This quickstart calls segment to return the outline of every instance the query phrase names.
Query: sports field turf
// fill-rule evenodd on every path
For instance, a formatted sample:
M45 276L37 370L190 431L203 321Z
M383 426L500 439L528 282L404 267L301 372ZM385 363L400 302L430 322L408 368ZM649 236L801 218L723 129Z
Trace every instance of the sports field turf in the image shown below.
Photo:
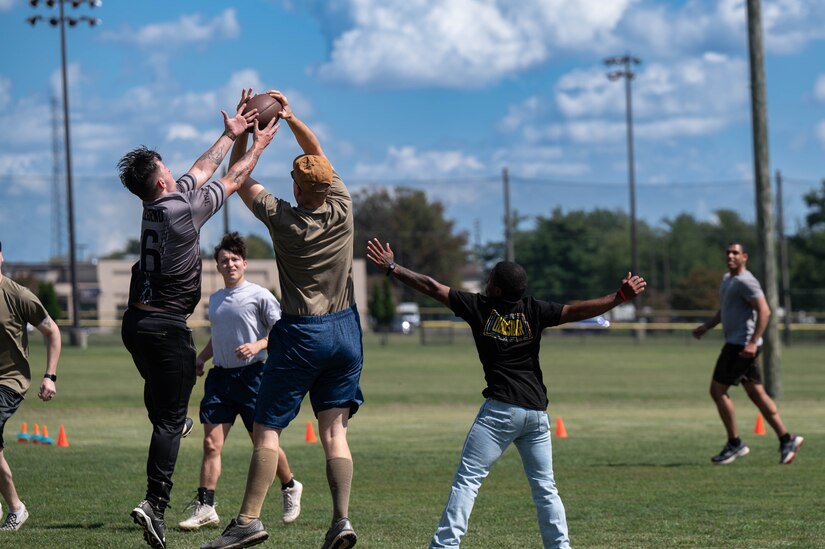
M813 341L783 349L781 415L791 430L805 436L806 443L794 464L779 467L776 437L753 435L756 411L739 388L733 392L740 428L752 454L728 466L713 466L708 459L723 447L725 436L707 391L711 369L721 343L717 334L697 343L682 335L647 339L642 345L624 336L545 336L542 356L553 424L561 414L570 438L553 438L556 480L566 507L572 545L578 548L716 548L825 547L825 453L822 448L825 437L825 344ZM20 494L32 514L20 532L0 534L0 548L147 548L128 514L145 492L145 459L150 429L142 403L142 382L117 338L92 337L87 351L64 347L55 402L40 403L34 390L5 428L6 451ZM482 399L483 375L471 340L461 337L452 345L419 346L417 337L393 336L385 347L369 334L365 339L366 360L362 383L367 402L350 424L350 440L356 464L350 515L359 537L358 548L426 548L445 502L465 434ZM480 492L462 548L540 548L535 512L516 450L512 447L494 468ZM321 445L304 442L305 428L311 417L308 404L283 435L283 444L297 478L305 484L301 518L289 527L280 523L280 492L272 489L262 519L272 537L261 547L318 548L329 522L330 505ZM198 427L181 445L171 509L167 511L169 548L196 547L219 534L219 528L187 534L175 529L197 487L202 433ZM244 487L251 444L237 424L224 451L223 473L217 490L218 510L224 524L237 512ZM71 447L38 447L14 441L23 422L45 424L55 441L62 422ZM34 372L41 373L43 347L37 337L32 348ZM195 418L203 384L199 381L190 404Z

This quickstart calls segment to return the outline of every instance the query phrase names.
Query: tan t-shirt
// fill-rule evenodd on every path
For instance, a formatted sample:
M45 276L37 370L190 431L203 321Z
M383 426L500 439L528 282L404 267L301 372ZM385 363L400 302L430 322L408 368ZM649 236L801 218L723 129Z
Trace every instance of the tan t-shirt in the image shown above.
M36 296L29 290L4 276L0 282L0 383L24 396L30 386L31 374L28 359L28 344L27 323L38 327L48 315L46 310Z
M354 228L351 196L338 174L334 171L333 180L324 205L313 211L293 206L289 202L277 198L267 191L261 191L253 200L253 212L269 229L276 257L281 289L281 305L283 313L301 316L317 316L335 313L350 307L354 304L354 288L352 274Z

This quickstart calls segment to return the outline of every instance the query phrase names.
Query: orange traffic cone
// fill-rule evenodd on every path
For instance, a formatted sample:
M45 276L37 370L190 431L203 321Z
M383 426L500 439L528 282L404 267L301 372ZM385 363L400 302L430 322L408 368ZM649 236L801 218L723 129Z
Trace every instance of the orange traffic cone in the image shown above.
M21 427L21 431L17 434L17 438L18 442L23 443L27 443L32 438L27 432L27 423L23 422Z
M568 434L561 416L557 416L556 429L556 438L567 438Z
M756 423L754 429L754 433L757 435L766 435L766 429L764 423L763 418L760 413L757 417Z
M305 435L305 441L311 443L317 442L317 439L311 421L308 420Z
M40 444L45 445L52 445L55 441L49 436L47 427L44 423L43 428L43 434L40 440Z
M32 436L31 437L31 442L34 444L39 444L41 439L40 428L38 423L34 423L34 432Z
M69 445L63 424L60 425L58 440L56 446L63 447L69 447Z

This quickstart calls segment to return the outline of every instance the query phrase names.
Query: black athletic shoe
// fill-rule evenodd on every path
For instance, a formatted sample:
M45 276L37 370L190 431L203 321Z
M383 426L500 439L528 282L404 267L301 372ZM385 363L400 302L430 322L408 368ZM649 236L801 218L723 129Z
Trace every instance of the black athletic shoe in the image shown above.
M804 441L803 436L794 435L792 434L789 441L785 443L780 443L780 464L789 464L793 461L802 445Z
M187 417L184 424L181 436L182 438L186 438L192 431L194 426L194 422L191 418Z
M321 549L348 549L356 545L357 537L348 518L344 517L335 522L329 529L326 535L324 544Z
M156 509L146 500L142 500L130 513L135 523L144 528L144 540L154 549L166 549L165 537L164 514Z
M235 518L233 518L220 537L208 543L201 545L201 549L240 549L256 545L264 542L269 536L260 520L256 519L244 526L240 525Z
M749 448L744 443L740 441L739 445L734 445L728 442L719 454L710 458L714 464L729 464L739 457L742 457L749 454Z

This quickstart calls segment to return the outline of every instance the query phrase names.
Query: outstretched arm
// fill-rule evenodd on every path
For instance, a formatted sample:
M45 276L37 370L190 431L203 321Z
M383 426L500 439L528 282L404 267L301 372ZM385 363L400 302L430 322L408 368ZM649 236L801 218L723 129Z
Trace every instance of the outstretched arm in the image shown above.
M56 375L57 367L62 345L60 332L56 323L47 315L46 318L35 328L44 335L46 342L46 374ZM55 384L51 379L44 377L41 383L38 396L42 401L50 401L56 394L56 389Z
M583 301L579 301L564 305L560 319L559 324L578 321L594 317L604 313L610 310L624 302L632 299L645 290L646 284L643 278L637 275L632 275L629 271L626 276L622 281L622 284L615 294L610 294L599 298Z
M244 184L238 189L238 193L244 203L251 212L253 208L253 200L264 188L261 184L250 175L247 178ZM248 135L245 133L237 137L230 156L230 164L233 164L243 156L247 149Z
M416 272L396 264L394 260L394 254L388 242L383 247L378 239L374 239L367 242L367 256L373 263L386 272L388 276L392 276L407 286L426 295L430 296L449 307L449 287L442 284L430 277Z
M293 113L287 99L280 91L275 90L271 90L266 93L282 104L282 110L277 114L287 122L298 144L305 154L325 156L317 137L311 129Z
M694 338L699 339L708 331L718 325L721 321L721 311L717 309L717 311L713 317L693 330L692 334Z
M254 138L252 146L242 157L231 165L226 175L219 180L224 184L227 197L234 192L239 190L247 180L255 166L261 154L273 139L279 128L274 117L265 128L261 129L256 119L254 123Z
M257 117L257 109L243 115L243 109L246 103L252 95L252 90L242 89L242 97L235 114L231 119L223 109L222 114L225 128L223 133L213 145L197 159L189 171L196 179L196 187L200 187L210 179L229 151L234 140L240 135L245 133Z

